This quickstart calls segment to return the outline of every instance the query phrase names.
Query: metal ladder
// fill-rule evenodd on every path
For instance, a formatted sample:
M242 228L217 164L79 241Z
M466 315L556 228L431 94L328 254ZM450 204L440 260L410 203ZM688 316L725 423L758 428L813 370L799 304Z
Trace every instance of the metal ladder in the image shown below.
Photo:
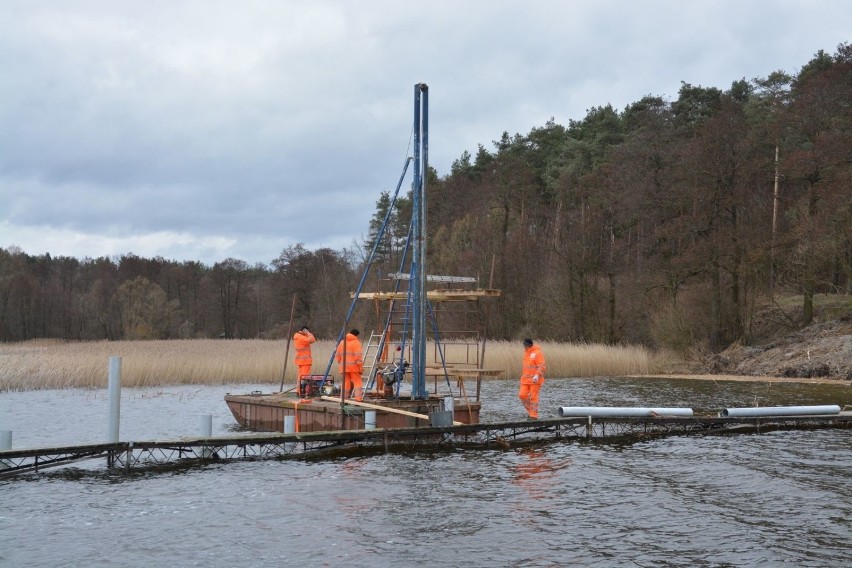
M376 371L376 367L380 356L379 347L384 336L384 331L380 333L372 331L363 355L364 365L362 375L363 391L362 395L372 388L375 380Z

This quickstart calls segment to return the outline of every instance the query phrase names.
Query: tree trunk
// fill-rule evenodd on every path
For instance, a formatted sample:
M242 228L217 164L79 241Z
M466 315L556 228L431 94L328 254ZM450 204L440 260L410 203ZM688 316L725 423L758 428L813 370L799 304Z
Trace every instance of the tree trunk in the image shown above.
M720 349L722 341L722 336L721 331L722 327L721 314L721 295L720 268L717 260L715 258L712 263L711 276L711 319L710 342L711 350L715 352Z
M809 325L813 320L814 307L813 305L815 285L815 280L811 272L805 277L803 295L803 310L802 325L803 327Z
M814 218L816 213L816 205L817 201L816 192L812 182L808 186L808 217L807 221L808 229L803 237L806 256L803 279L803 311L802 326L806 326L812 323L814 309L813 302L816 284L815 271L813 264L813 250L814 246L812 240Z
M608 300L609 304L608 340L611 345L617 342L616 324L616 304L615 281L615 277L614 273L610 272L608 274L609 288L609 296Z

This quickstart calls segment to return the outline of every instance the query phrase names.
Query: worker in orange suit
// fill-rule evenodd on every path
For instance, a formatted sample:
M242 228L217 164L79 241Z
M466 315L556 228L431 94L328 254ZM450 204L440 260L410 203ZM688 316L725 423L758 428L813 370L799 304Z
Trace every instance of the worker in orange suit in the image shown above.
M304 325L294 334L293 339L295 346L295 353L294 362L298 370L298 378L311 374L312 361L311 344L315 343L316 339L306 324Z
M529 337L522 341L525 349L520 384L519 397L531 420L537 420L539 407L539 393L545 379L544 375L546 368L545 358L539 346L535 345Z
M336 351L336 359L339 365L339 372L343 375L344 381L344 393L348 396L354 396L355 400L360 401L363 399L363 393L361 376L363 372L362 344L358 338L359 334L359 330L353 328L339 344ZM354 389L354 394L350 394L350 389Z

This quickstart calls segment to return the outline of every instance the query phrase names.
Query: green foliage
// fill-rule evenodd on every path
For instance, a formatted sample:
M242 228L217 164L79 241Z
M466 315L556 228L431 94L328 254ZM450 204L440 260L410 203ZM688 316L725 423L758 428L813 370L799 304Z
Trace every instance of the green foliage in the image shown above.
M116 292L116 300L120 308L122 328L124 338L140 340L145 339L160 339L167 325L170 313L175 306L170 304L165 293L162 288L143 277L139 276L122 284Z
M683 128L690 129L698 126L717 111L721 105L722 92L716 88L705 88L682 82L678 100L672 104L672 110L679 125Z

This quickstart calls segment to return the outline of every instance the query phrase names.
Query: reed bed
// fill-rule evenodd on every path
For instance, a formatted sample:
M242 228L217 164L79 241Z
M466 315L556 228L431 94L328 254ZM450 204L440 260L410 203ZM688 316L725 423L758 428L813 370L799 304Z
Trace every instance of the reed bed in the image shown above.
M126 387L149 387L192 384L216 385L223 384L279 384L284 377L285 386L295 384L296 369L292 361L294 349L291 344L285 373L286 341L254 340L201 340L67 342L52 340L40 340L0 345L0 392L46 389L85 388L107 388L109 357L122 356L122 385ZM541 346L547 360L548 378L633 375L654 373L653 353L641 347L543 342ZM486 343L485 368L504 370L504 376L510 378L520 376L523 348L520 342L495 341ZM319 374L324 372L334 348L334 341L320 339L313 347L313 372ZM450 362L458 362L460 357L471 359L471 353L459 352L459 346L449 346L445 355ZM429 348L427 352L428 363L435 363L435 349ZM337 365L333 364L332 373L337 374Z

